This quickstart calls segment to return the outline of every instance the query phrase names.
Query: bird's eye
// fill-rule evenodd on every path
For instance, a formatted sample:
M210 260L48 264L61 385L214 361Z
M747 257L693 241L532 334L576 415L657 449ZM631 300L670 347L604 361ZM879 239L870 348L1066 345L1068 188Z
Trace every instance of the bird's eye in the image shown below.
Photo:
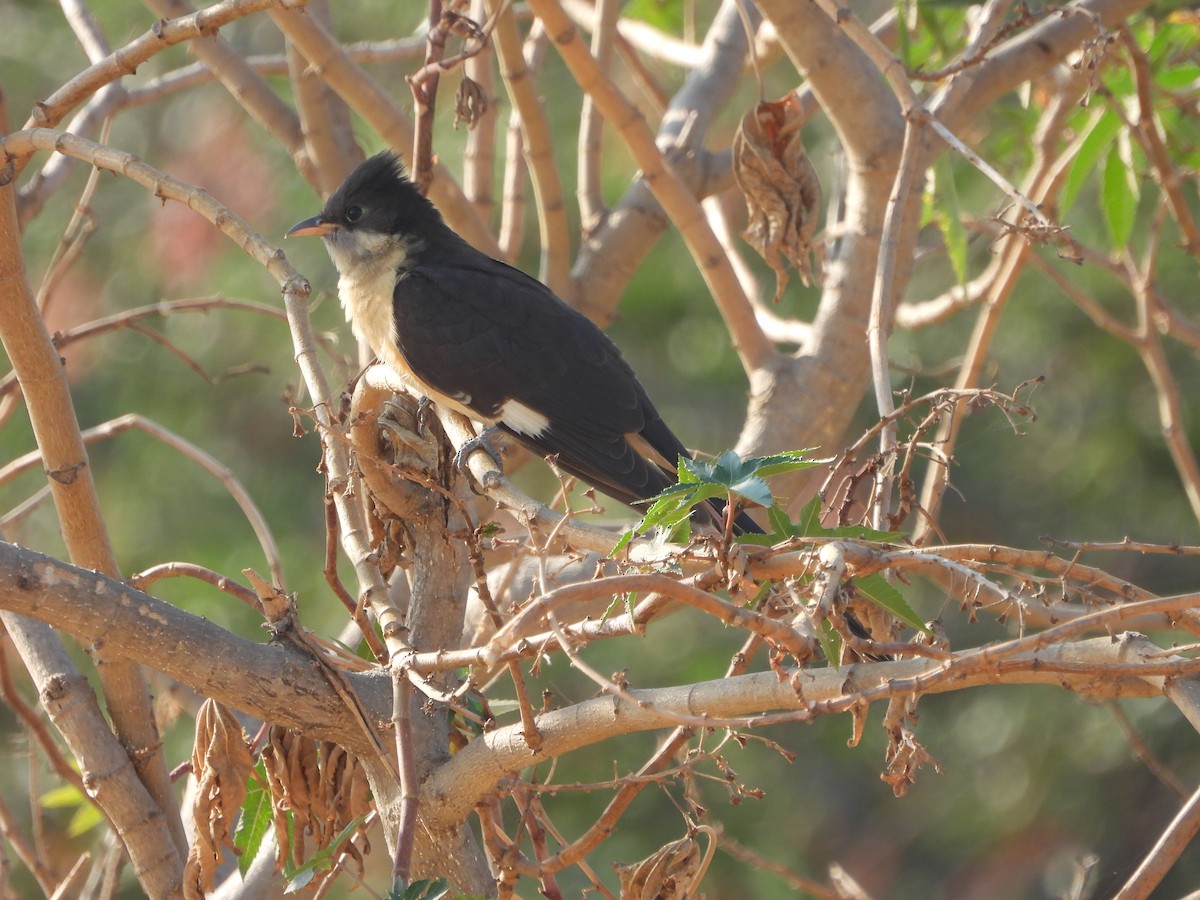
M348 222L353 223L358 221L363 216L363 211L361 207L357 205L355 205L348 208L346 212L346 218Z

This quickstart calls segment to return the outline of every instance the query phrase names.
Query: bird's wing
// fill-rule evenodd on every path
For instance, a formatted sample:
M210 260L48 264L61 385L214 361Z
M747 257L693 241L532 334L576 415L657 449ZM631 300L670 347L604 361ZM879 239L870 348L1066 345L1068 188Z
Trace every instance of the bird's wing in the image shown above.
M616 346L597 326L554 296L544 285L515 269L485 256L455 256L410 268L398 281L394 297L394 315L400 351L414 374L438 392L456 398L481 419L498 423L542 455L557 454L560 467L629 504L650 497L674 481L662 468L673 470L679 455L688 453L662 420Z

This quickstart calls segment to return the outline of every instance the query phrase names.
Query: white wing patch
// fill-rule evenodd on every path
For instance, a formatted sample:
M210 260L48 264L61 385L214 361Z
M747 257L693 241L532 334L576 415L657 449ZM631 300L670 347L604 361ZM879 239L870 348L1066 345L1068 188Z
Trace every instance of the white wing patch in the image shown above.
M532 437L539 437L549 426L549 418L516 400L510 399L501 406L499 420L514 431Z

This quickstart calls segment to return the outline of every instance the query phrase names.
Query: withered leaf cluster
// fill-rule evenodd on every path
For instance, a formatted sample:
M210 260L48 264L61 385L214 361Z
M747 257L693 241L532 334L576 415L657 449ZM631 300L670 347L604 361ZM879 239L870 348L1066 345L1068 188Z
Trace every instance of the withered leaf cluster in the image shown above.
M354 861L361 875L363 858L370 848L362 830L344 835L350 823L365 817L371 808L368 781L357 759L339 746L306 738L275 725L269 729L262 755L272 807L273 826L278 846L277 869L289 858L298 867L342 837L342 846L335 848L346 861ZM254 765L243 728L229 709L209 698L199 712L191 766L198 785L193 812L195 835L185 870L185 894L189 900L199 900L213 890L226 849L237 854L232 834Z
M686 900L693 895L691 891L702 861L702 856L699 844L690 837L685 837L667 844L642 861L630 865L614 864L621 886L621 900Z
M821 187L815 170L805 152L801 132L802 121L799 103L793 93L781 100L762 102L744 116L735 136L733 146L733 174L747 202L748 223L743 236L760 254L775 273L777 281L774 299L778 301L788 282L787 265L795 266L806 286L812 282L810 242L816 228L821 197Z
M367 814L371 810L369 788L365 772L357 759L336 744L313 740L274 725L269 732L263 756L270 791L280 867L289 852L293 863L300 866L314 853L330 846L352 821ZM355 861L361 873L363 857L371 849L361 829L357 845L348 837L338 850L347 858ZM294 815L289 847L288 811Z
M215 887L215 879L226 848L235 853L232 837L237 816L246 793L246 782L252 767L251 758L245 735L240 723L229 709L209 698L203 704L198 715L192 759L192 769L197 785L193 814L195 837L190 848L185 870L184 887L187 898L202 898Z

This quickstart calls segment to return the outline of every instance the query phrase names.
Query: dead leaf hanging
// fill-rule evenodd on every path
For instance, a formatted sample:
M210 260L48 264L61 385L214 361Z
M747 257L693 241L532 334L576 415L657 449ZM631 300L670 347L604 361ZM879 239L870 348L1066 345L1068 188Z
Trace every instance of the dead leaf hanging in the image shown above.
M370 845L361 829L349 835L343 834L354 821L362 822L371 810L369 790L364 770L356 758L334 743L316 741L278 726L271 726L262 755L271 797L274 826L279 850L277 869L281 868L289 855L295 865L301 866L310 854L330 847L336 840L341 842L335 849L361 872L364 856ZM291 828L288 822L289 812L292 818Z
M816 228L821 197L820 182L802 144L800 105L794 93L781 100L762 102L743 117L733 142L733 171L735 179L747 202L748 224L743 234L776 274L777 281L774 299L778 302L788 281L787 264L795 267L806 286L812 282L810 242Z
M614 863L621 886L621 900L686 900L690 897L701 868L702 856L699 845L690 836L667 844L640 862L628 865Z
M192 758L192 769L197 785L193 814L195 837L187 858L184 882L185 895L190 898L201 898L214 888L217 871L226 847L235 853L232 830L245 796L247 779L251 770L251 758L242 727L230 710L208 698L203 705L197 718L196 734Z

